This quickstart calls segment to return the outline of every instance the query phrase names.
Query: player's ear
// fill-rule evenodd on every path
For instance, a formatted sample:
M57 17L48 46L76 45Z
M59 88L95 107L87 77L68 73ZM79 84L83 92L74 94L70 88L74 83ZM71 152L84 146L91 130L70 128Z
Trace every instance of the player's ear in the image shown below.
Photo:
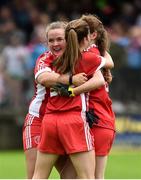
M96 39L97 35L97 31L94 31L91 35L91 37L94 41Z

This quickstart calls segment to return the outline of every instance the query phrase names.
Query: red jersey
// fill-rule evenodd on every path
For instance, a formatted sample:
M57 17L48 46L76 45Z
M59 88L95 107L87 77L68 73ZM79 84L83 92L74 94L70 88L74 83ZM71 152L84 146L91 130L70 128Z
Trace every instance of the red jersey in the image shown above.
M51 92L48 100L47 107L47 113L54 112L71 110L76 111L82 112L81 111L85 112L86 110L86 104L85 95L83 94L73 97L64 97L58 96L56 92ZM99 70L103 65L104 67L105 60L101 56L97 56L96 54L86 51L82 53L82 58L79 60L75 70L77 75L77 73L79 73L83 72L90 76L92 76L93 75L95 71Z
M49 89L46 88L40 84L37 84L35 80L34 84L34 88L35 90L34 95L30 103L29 108L29 114L33 115L37 117L43 117L45 113L46 106L48 99L49 93L50 93ZM37 59L34 71L35 79L36 79L39 74L46 71L51 71L50 67L49 69L50 64L52 61L54 57L53 56L51 53L52 52L46 52L44 53L37 58L39 59Z
M107 83L105 83L105 85L97 89L90 92L89 95L89 107L94 109L95 114L99 117L99 121L97 125L96 123L95 126L98 126L110 129L115 130L115 115L112 108L112 102L109 96L109 88ZM94 53L99 54L100 54L97 47L93 43L88 50Z
M83 72L87 74L88 77L92 76L95 72L96 71L97 71L102 68L105 64L105 59L101 56L94 53L88 50L84 50L84 51L82 55L82 59L79 60L77 64L75 70L77 75L77 73L79 73Z

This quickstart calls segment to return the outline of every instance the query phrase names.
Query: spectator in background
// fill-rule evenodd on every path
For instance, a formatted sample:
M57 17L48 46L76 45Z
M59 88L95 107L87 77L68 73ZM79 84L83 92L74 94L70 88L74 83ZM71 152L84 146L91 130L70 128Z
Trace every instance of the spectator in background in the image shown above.
M131 90L127 92L126 96L126 100L127 104L129 101L140 101L141 103L140 90L141 90L140 88L141 76L141 27L135 26L134 26L129 29L129 38L130 36L129 44L127 47L127 66L125 70L124 69L124 74L127 76L124 76L125 82L124 82L126 85L126 89L130 89Z
M13 1L12 4L11 8L12 10L14 20L18 28L22 30L25 34L26 35L25 38L25 42L28 42L30 38L30 36L32 32L34 27L33 23L31 19L30 12L31 14L32 9L34 9L34 4L32 2L28 1L22 1L22 4L21 1Z
M47 45L45 43L46 35L45 37L45 32L46 26L50 21L50 20L49 16L45 13L40 13L39 15L39 19L38 23L35 24L33 32L31 35L31 37L28 47L29 45L29 49L31 53L31 60L29 66L31 67L29 67L32 72L35 66L35 62L38 57L43 53L48 50Z
M5 81L6 78L4 73L3 62L1 57L0 60L0 107L4 107L3 106L6 102L6 91L7 93Z
M45 40L46 39L45 30L47 25L50 21L50 20L49 16L45 13L42 13L38 14L38 10L37 12L36 9L34 9L34 14L32 10L32 20L33 20L35 24L34 25L34 29L31 35L30 40L28 44L28 48L30 53L30 60L28 64L28 71L29 79L30 83L29 84L28 99L31 99L34 92L33 87L34 89L33 84L34 77L33 73L36 61L37 58L43 53L48 50ZM38 16L38 21L35 22L36 16L37 14Z
M141 14L139 14L139 16L137 18L136 24L139 26L141 26Z
M36 60L38 57L40 55L47 50L47 48L45 44L44 45L43 37L45 40L44 35L44 29L41 28L43 27L36 27L38 28L34 29L30 43L28 47L30 51L31 55L31 59L29 64L29 68L32 73L36 62Z
M24 80L28 78L27 75L27 64L30 59L29 53L27 48L24 45L24 34L20 31L14 31L16 32L12 32L10 39L9 45L5 46L5 47L2 52L2 55L4 59L4 68L5 72L7 75L7 82L9 86L10 101L10 105L16 110L18 110L21 106L21 105L25 104L25 95L23 91L22 87Z
M128 48L128 67L135 69L141 69L141 27L135 26L133 26L129 31L130 38L130 42Z
M111 90L112 88L111 94L115 99L116 100L120 101L122 100L123 102L126 96L126 85L124 79L125 76L122 74L124 74L124 70L127 66L127 48L129 44L129 38L127 32L127 27L125 23L124 26L122 21L117 21L119 22L113 22L110 27L109 32L109 37L111 41L110 52L111 55L114 61L115 68L113 69L113 73L114 79L111 85ZM120 87L119 85L120 83ZM119 95L120 93L120 97Z
M16 25L13 19L12 13L10 8L6 6L4 6L0 8L0 52L3 49L6 44L8 44L10 33L16 29Z
M136 8L135 8L134 4L133 4L129 2L125 2L127 1L123 2L121 8L121 12L119 16L121 20L122 20L129 25L130 25L130 26L135 24L136 20L136 16L137 16L136 12Z

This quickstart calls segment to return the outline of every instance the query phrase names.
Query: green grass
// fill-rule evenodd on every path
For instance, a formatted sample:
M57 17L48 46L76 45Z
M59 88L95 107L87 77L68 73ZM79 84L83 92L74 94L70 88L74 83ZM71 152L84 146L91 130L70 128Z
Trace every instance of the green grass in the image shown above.
M108 159L108 162L106 170L106 178L109 179L141 179L141 174L140 170L141 164L141 150L135 149L126 148L122 150L120 149L116 149L114 148L111 153ZM26 178L25 173L25 160L24 155L22 151L0 151L0 179L22 179ZM54 169L50 177L50 178L59 179L59 177L57 171Z
M113 150L110 155L108 159L108 160L105 177L108 179L141 179L141 150L139 149L140 150L130 149L126 149L125 147L125 150Z
M0 154L0 179L20 179L25 178L25 163L24 156L22 151L1 151Z

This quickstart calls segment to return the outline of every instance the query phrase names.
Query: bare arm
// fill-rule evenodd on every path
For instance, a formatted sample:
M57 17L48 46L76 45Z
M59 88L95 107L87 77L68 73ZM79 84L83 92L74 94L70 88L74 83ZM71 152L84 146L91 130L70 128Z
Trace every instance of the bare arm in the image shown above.
M57 73L53 72L44 72L42 73L38 76L36 80L37 82L37 83L41 84L46 87L50 87L56 84L56 83L69 84L69 76L71 75L67 74L61 75ZM85 73L81 73L77 74L72 77L72 81L75 86L78 86L86 82L87 81L87 77Z
M46 72L48 71L44 72L40 74L39 75L36 80L37 82L38 83L46 87L50 87L56 83L60 75L54 72Z
M100 70L96 72L95 72L93 76L93 77L83 84L77 87L73 88L73 92L75 95L79 95L79 94L91 91L96 89L100 87L105 84L105 81L102 74Z
M104 67L105 68L109 68L110 69L114 67L114 63L110 54L106 51L105 54L104 59L105 57L106 61Z

